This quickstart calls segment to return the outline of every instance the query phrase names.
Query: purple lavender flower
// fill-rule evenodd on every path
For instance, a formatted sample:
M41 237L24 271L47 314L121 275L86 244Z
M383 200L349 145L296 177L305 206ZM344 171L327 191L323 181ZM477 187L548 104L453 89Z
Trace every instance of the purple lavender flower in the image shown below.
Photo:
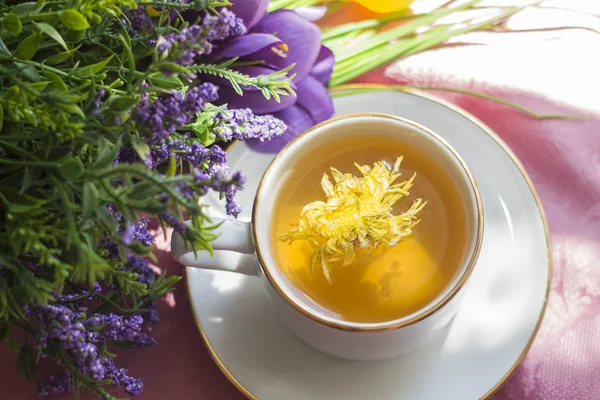
M106 94L106 90L104 88L100 88L94 100L92 107L91 113L92 115L96 115L100 114L100 106L102 101Z
M88 376L94 381L98 381L109 378L113 380L113 386L123 386L128 394L135 396L143 390L143 381L127 376L127 370L114 367L114 362L110 357L102 356L97 345L109 341L127 341L138 347L145 347L156 343L153 339L141 331L144 320L140 315L133 315L127 318L113 314L95 314L86 320L86 308L72 309L63 305L47 305L38 307L33 311L29 306L27 310L28 316L37 318L40 323L40 334L37 345L41 349L47 346L49 340L55 341L63 352L69 356L73 364L84 374ZM47 381L39 383L38 389L41 396L47 396L73 390L69 373L50 377Z
M125 390L128 394L132 396L136 396L140 394L143 390L144 386L142 380L133 378L127 375L127 369L123 368L117 368L114 364L114 360L110 358L106 358L104 361L104 367L106 372L105 377L112 380L112 385L115 387L119 386L123 386Z
M131 245L134 239L134 234L136 226L130 221L129 222L128 220L127 225L122 234L123 239L123 243L126 245Z
M172 155L165 141L163 140L155 144L151 150L150 158L152 158L154 166L155 167L159 165L168 159Z
M246 182L247 178L239 171L238 171L232 175L232 181L236 182L237 186L238 186L241 188Z
M80 369L84 373L89 375L93 380L97 381L103 378L104 372L99 361L99 354L96 346L89 341L91 337L92 333L87 331L84 326L86 308L80 308L73 310L65 306L59 305L45 305L38 308L34 314L40 321L41 329L41 333L38 339L38 346L41 350L47 346L48 340L52 339L57 341L61 349L65 351L72 357L73 361Z
M56 298L56 302L61 303L75 301L79 301L80 303L89 301L91 299L96 295L100 293L102 288L99 282L95 282L93 289L89 290L82 290L82 292L65 294L61 296Z
M130 342L136 347L146 347L157 343L156 341L141 331L144 320L140 315L134 315L128 318L123 317L112 313L106 315L96 314L85 323L86 328L102 328L92 339L92 343L101 343L107 341L126 341Z
M158 45L157 49L159 53L170 52L174 52L177 63L186 66L193 64L200 55L211 53L211 45L204 35L204 31L202 25L193 25L185 28L176 33L170 34L165 37L163 42Z
M107 207L111 213L117 221L121 221L123 218L122 214L121 214L113 204L109 204Z
M237 217L242 210L238 203L235 200L235 195L240 189L234 185L230 185L229 190L225 192L226 206L226 214L232 216Z
M66 392L71 393L73 389L73 377L68 373L62 373L64 374L54 375L47 379L48 380L38 382L37 388L38 394L41 398L43 398L59 394Z
M243 140L248 139L257 139L262 142L281 135L286 131L287 127L282 121L270 115L256 116L249 108L232 110L226 109L221 112L216 118L219 123L216 129L216 133L224 140L229 141L233 139Z
M129 256L128 261L126 265L128 269L138 274L138 281L146 284L147 288L151 285L155 277L155 274L149 266L148 262L144 258L133 256Z
M136 224L132 224L133 226L133 230L131 234L133 239L138 241L145 246L151 246L154 241L154 236L149 232L148 227L150 220L146 218L141 218ZM124 239L125 241L125 233L123 233Z
M136 163L140 161L140 159L137 153L133 147L127 146L122 146L114 162L115 166L120 164L129 163Z
M171 133L180 128L193 121L197 113L202 111L206 103L217 100L218 94L218 88L214 85L210 83L204 83L196 87L191 88L185 95L179 91L174 91L151 102L150 101L147 93L142 94L141 102L136 105L135 112L135 117L140 128L145 128L152 137L148 140L152 143L160 143L168 137Z
M168 212L162 212L161 217L167 225L168 225L174 228L175 232L176 232L182 235L186 232L186 228L185 224L178 220L175 216Z
M227 9L224 8L220 10L218 15L206 14L203 20L203 24L207 29L207 40L211 42L214 41L221 41L231 37L239 36L246 33L246 28L242 20L242 19L236 17L234 13Z
M110 258L114 258L118 257L119 253L119 248L118 244L114 242L107 238L102 238L101 240L100 238L100 243L108 252L108 257Z
M126 12L127 16L129 20L129 25L126 20L124 25L126 25L133 36L138 36L140 32L146 32L151 31L154 27L154 23L148 14L145 8L141 5L135 9L131 9Z

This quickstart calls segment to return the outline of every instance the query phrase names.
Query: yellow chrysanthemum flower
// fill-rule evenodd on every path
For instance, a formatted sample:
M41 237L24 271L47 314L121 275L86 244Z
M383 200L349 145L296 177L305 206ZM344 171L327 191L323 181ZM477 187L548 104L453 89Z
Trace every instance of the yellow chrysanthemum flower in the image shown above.
M344 174L332 167L331 171L335 184L324 174L321 184L328 201L315 201L305 206L301 212L300 219L297 225L278 238L282 241L291 242L299 240L307 240L314 250L311 259L311 268L321 267L326 278L330 280L330 265L340 262L344 266L352 264L357 250L369 253L379 246L393 246L412 233L412 229L419 221L416 216L426 204L420 199L416 200L407 211L399 215L392 215L392 207L401 198L409 194L409 190L413 185L416 174L406 181L393 184L401 175L398 171L403 158L398 158L392 169L383 162L376 162L373 167L354 164L363 176L358 178L350 174Z

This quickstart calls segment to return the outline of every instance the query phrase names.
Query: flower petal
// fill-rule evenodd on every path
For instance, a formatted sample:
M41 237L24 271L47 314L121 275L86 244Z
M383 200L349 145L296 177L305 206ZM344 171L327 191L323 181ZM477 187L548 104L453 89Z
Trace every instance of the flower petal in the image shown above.
M322 45L316 62L310 72L310 75L317 79L320 82L325 85L329 80L331 76L335 62L334 56L331 50L327 46Z
M295 11L300 15L307 20L312 22L316 21L325 15L327 11L327 6L305 6L301 7L295 8Z
M315 124L330 118L334 112L333 102L329 93L325 86L315 78L308 76L301 82L297 84L296 95L297 93L297 102L296 104L300 106L308 113Z
M255 139L246 141L247 144L253 149L260 152L271 153L275 153L279 151L289 142L301 133L313 126L314 124L311 118L301 107L294 105L272 115L282 120L288 127L284 134L269 141L261 142Z
M243 57L259 51L269 46L268 47L282 43L278 38L270 34L254 33L236 37L224 43L219 50L212 55L211 58L218 59L226 59L236 57Z
M257 22L267 14L267 8L270 0L231 0L232 5L230 8L235 14L235 15L243 20L246 27L248 29L252 28Z
M275 34L282 41L286 48L264 50L259 53L265 59L267 64L272 66L277 69L282 69L292 64L296 64L292 72L296 74L295 82L298 82L308 75L319 54L320 48L320 30L316 25L304 19L297 13L291 10L279 10L269 14L258 23L252 30L255 33Z

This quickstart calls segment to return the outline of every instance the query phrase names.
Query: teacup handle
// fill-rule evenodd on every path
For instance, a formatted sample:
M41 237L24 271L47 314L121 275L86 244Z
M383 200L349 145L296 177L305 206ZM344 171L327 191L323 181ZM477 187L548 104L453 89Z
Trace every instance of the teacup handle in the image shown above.
M247 275L258 275L258 260L256 256L253 240L251 223L230 219L210 218L214 224L222 223L214 232L220 236L210 243L215 253L213 258L206 250L193 251L188 244L187 250L182 237L178 232L173 232L171 239L171 254L174 259L185 266L214 270L222 270L235 272ZM191 221L187 221L185 225L190 225Z

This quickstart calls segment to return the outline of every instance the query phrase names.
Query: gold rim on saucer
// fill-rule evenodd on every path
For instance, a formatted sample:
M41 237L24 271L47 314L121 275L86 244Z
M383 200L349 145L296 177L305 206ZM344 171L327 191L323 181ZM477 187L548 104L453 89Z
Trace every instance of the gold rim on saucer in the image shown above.
M477 118L459 107L447 101L417 90L405 90L405 92L440 104L450 109L466 118L478 126L494 140L508 155L524 177L533 195L542 219L545 235L548 261L547 266L548 271L545 294L542 308L535 327L529 340L522 352L513 365L494 387L493 387L480 399L484 400L487 399L497 391L508 379L522 362L530 349L539 331L546 309L550 292L550 285L552 273L552 266L549 231L546 216L540 199L530 178L521 162L510 148L503 142L501 138L481 121ZM186 284L186 292L193 311L193 316L196 324L201 336L212 359L226 377L243 395L252 400L258 400L258 398L242 385L237 379L226 367L220 359L211 344L198 319L198 315L191 299L190 285ZM378 88L384 90L384 85L373 85L373 88ZM187 266L184 270L187 276ZM235 141L231 146L236 145Z

